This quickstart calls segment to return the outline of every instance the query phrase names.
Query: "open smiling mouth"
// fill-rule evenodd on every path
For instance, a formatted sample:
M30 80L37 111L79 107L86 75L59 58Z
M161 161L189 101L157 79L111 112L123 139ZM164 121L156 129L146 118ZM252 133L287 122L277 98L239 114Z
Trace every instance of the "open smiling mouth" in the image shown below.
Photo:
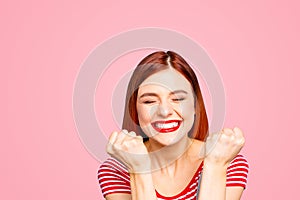
M151 124L153 128L157 131L161 133L166 133L176 131L180 126L182 121L180 120L170 120L166 121L156 121L152 123Z

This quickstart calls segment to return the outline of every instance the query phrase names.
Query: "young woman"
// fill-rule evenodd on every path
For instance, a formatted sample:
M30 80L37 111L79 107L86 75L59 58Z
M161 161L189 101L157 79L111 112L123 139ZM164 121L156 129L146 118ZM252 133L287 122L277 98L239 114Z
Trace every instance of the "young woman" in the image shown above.
M233 129L225 128L218 133L211 133L208 137L208 121L202 96L196 75L188 64L180 55L170 51L166 52L158 51L147 56L140 62L133 73L128 86L122 130L113 132L108 140L107 152L112 156L102 164L98 172L99 181L104 197L108 200L163 200L167 199L202 200L236 200L240 199L247 182L248 164L246 160L242 155L238 155L245 142L242 131L237 127Z

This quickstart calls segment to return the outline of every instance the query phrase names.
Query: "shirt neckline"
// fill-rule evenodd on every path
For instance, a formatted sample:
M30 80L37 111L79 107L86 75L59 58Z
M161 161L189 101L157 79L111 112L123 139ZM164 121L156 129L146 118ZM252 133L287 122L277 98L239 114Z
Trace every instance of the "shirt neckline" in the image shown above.
M194 181L201 171L202 170L203 162L204 161L202 161L197 170L187 185L182 191L175 195L171 196L164 196L159 193L155 188L155 190L157 197L165 199L172 200L182 196L183 195L185 195L190 188L190 187L194 182Z

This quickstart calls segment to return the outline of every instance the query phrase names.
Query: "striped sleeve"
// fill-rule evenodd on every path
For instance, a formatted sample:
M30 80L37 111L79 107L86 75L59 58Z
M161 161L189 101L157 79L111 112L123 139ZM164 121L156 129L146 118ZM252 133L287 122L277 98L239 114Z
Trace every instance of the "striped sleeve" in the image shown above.
M126 193L131 194L130 183L130 177L128 172L124 165L120 163L120 162L113 158L109 158L99 167L98 174L98 179L102 193L104 197L109 194L118 193Z
M231 162L227 169L227 178L226 187L236 186L240 186L244 188L246 188L248 174L249 170L249 166L248 162L245 157L241 155L237 155Z

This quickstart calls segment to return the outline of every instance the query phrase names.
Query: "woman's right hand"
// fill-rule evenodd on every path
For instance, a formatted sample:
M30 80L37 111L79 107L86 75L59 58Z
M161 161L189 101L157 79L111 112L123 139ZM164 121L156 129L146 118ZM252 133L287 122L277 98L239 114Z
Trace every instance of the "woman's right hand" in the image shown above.
M143 138L141 136L137 136L135 132L131 131L132 132L128 132L127 130L123 130L119 132L116 131L112 133L109 139L106 150L107 150L108 154L120 161L127 166L128 169L130 173L140 173L148 171L150 171L151 167L150 157L149 156L148 151L146 147L143 142Z

